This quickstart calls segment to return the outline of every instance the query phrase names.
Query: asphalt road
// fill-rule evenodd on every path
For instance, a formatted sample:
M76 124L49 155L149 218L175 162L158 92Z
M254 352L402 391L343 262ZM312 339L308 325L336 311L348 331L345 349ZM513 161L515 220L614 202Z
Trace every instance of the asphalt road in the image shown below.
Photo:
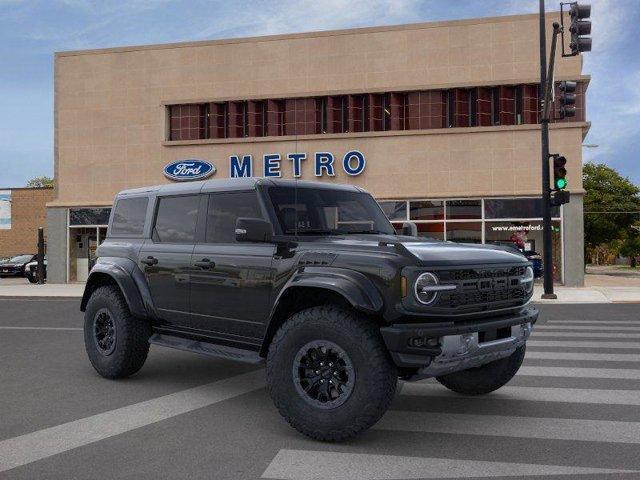
M104 380L95 373L85 356L77 300L7 300L0 301L0 479L256 479L260 478L301 479L503 478L640 479L640 305L545 305L529 346L523 369L506 388L484 397L470 398L454 395L433 381L404 385L386 416L369 432L345 444L317 443L298 434L279 417L266 391L262 369L153 346L145 367L134 377L120 381Z

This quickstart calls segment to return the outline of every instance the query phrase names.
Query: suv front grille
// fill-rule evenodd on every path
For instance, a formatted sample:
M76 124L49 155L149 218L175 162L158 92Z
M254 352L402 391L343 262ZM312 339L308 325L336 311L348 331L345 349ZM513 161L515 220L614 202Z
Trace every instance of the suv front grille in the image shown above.
M523 304L528 298L525 286L521 284L521 279L525 274L527 266L514 266L516 267L449 270L436 272L442 284L457 284L458 288L451 292L441 292L434 306L442 308L453 309L476 306L486 306L490 307L496 304Z

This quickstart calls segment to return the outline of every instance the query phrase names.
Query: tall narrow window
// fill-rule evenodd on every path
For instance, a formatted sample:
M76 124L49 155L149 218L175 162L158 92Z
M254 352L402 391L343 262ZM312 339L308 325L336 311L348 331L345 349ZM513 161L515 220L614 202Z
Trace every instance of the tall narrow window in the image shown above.
M249 101L247 105L247 135L250 137L260 137L265 135L266 107L266 101Z
M226 138L227 110L227 103L208 103L208 138L218 139L218 138Z
M515 115L516 111L515 106L516 105L515 98L515 87L511 86L501 86L498 88L499 102L499 125L514 125L516 120Z
M368 94L369 114L367 119L369 131L381 131L385 130L385 94Z
M348 124L347 132L360 132L365 131L365 124L364 120L365 110L365 95L349 95L347 104Z
M531 85L523 85L523 93L522 97L523 107L522 111L523 117L523 123L528 124L536 124L539 122L538 117L539 108L538 85L533 84Z
M284 135L284 110L285 112L284 100L267 100L266 113L266 128L268 136L280 136Z
M316 133L327 133L327 97L316 98Z
M469 113L469 126L477 126L477 89L471 89L468 91L469 97L469 107L468 105Z
M469 114L469 90L463 89L455 89L452 91L453 95L453 127L467 127L470 125Z
M227 113L228 137L231 138L240 138L246 136L246 114L247 102L243 101L232 101L228 102Z
M346 121L347 117L346 113L347 109L347 102L345 96L330 96L326 98L327 114L327 124L326 122L327 133L343 133L346 128Z
M514 87L515 105L515 123L519 125L523 123L523 90L521 85L519 85Z
M476 89L476 126L492 126L492 102L491 89L489 88L480 87Z
M387 125L386 130L405 130L406 126L407 94L403 93L390 93L388 96L388 103L385 107L385 118Z

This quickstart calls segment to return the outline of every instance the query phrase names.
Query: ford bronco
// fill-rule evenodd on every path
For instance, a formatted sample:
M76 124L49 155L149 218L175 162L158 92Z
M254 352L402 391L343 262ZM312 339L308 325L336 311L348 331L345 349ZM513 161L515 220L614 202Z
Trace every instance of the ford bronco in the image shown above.
M525 354L525 345L539 312L528 304L533 293L534 271L524 256L498 247L449 243L417 237L415 224L407 222L399 235L372 196L359 187L293 180L243 178L171 184L123 191L116 196L106 239L97 250L98 259L88 278L80 309L85 312L84 335L87 354L98 374L113 379L131 376L143 367L151 344L255 364L266 363L267 388L279 412L297 430L318 440L344 440L372 426L389 409L399 378L408 381L434 377L444 386L463 395L485 394L503 386L517 373Z

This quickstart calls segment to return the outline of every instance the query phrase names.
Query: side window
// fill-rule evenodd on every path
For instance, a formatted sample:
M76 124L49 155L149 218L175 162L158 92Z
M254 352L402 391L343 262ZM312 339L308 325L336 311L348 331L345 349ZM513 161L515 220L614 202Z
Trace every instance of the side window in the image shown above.
M110 231L111 235L141 236L143 232L148 200L146 197L139 197L137 198L127 198L118 200L114 212L113 220Z
M256 192L239 192L212 194L209 197L206 227L206 243L235 243L235 225L238 217L259 218L263 218L257 201Z
M196 226L198 213L199 195L190 195L188 196L180 196L160 198L153 233L153 239L156 242L169 243L195 243Z

